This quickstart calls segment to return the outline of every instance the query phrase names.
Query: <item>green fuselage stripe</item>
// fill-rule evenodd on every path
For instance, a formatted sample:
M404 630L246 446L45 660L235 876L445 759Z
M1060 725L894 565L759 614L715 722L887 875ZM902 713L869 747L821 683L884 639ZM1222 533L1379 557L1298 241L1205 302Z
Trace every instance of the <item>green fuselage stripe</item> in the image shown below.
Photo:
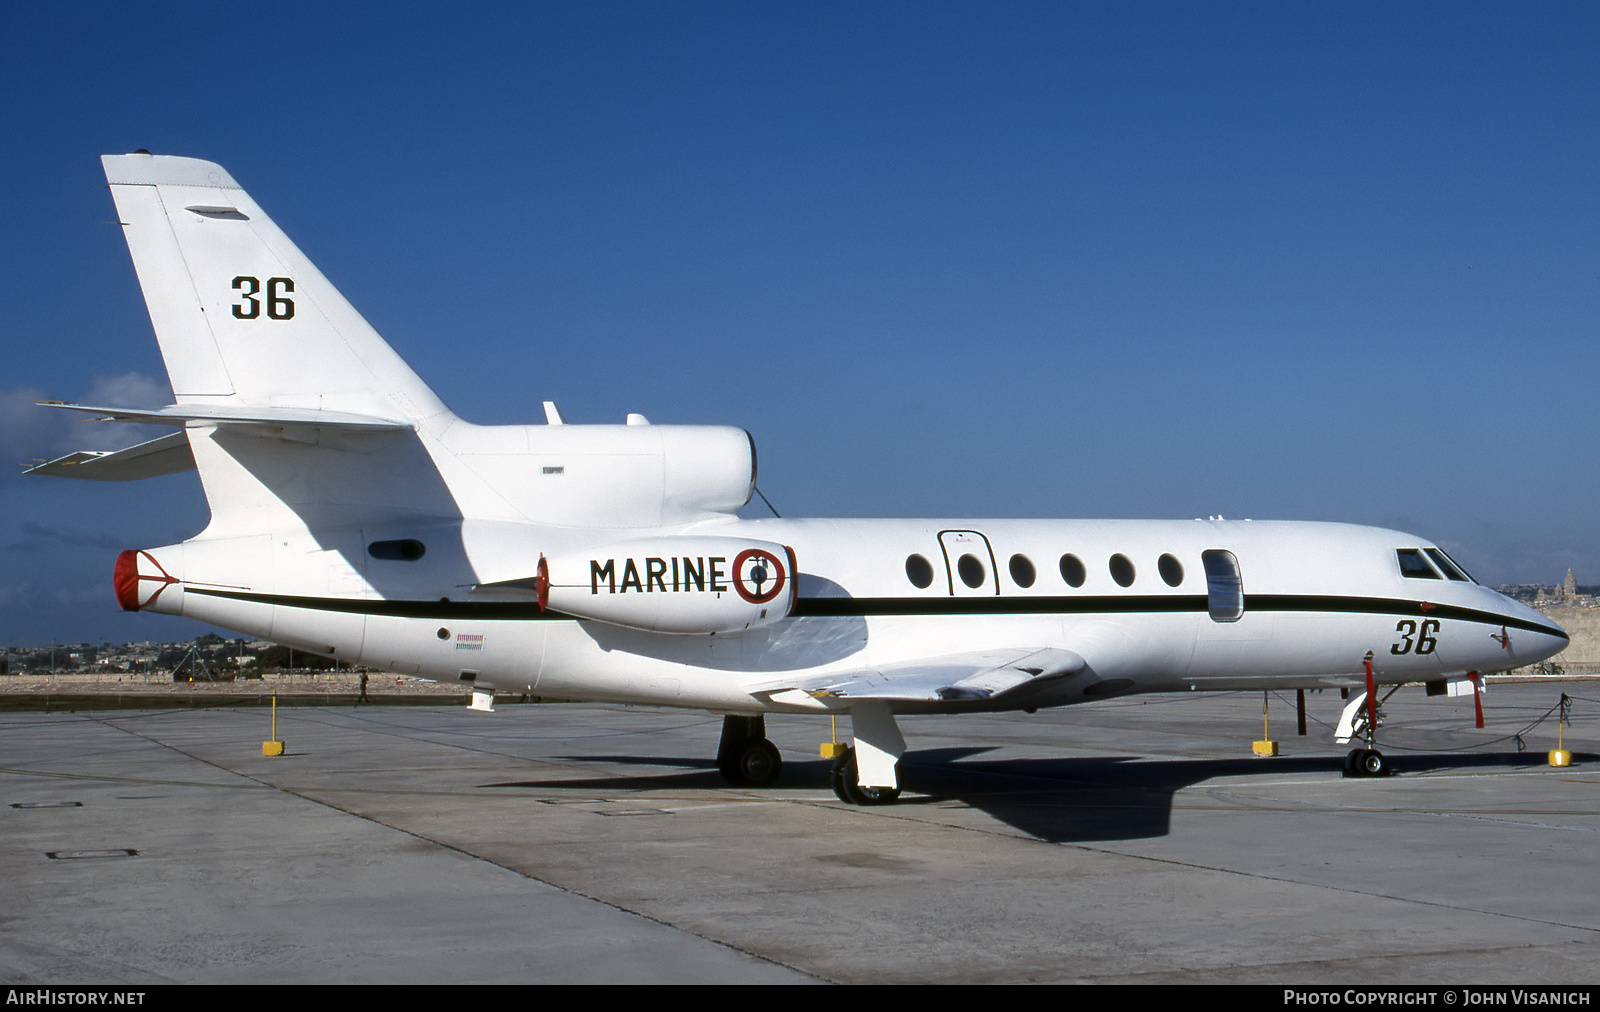
M1097 596L1001 596L881 598L801 598L796 601L791 617L818 618L856 618L902 616L952 617L957 616L1160 614L1207 612L1209 602L1204 595L1101 595ZM320 611L389 617L446 620L573 620L578 617L537 606L535 602L478 602L328 598L276 595L185 585L185 593L278 606ZM1255 595L1245 595L1245 613L1307 613L1388 615L1469 621L1568 639L1566 634L1555 626L1476 609L1400 599L1332 595Z

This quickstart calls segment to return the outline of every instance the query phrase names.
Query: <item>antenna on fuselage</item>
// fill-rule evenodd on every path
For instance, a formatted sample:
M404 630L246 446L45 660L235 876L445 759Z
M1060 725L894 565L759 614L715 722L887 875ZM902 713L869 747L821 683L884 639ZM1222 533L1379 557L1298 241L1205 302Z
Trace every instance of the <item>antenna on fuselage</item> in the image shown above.
M759 488L753 486L755 492L769 508L773 512L774 516L781 519L781 515L772 505L765 495L760 492Z

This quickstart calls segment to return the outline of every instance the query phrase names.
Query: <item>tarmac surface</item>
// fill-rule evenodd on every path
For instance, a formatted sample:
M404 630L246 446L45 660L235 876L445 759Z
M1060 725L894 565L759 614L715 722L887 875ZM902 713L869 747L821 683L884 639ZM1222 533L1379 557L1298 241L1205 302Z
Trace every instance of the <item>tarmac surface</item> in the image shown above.
M775 788L730 789L713 769L721 719L700 713L573 705L504 705L490 715L455 706L278 707L284 757L263 757L268 711L241 707L0 713L0 975L7 984L598 982L1182 982L1547 985L1600 983L1600 685L1495 685L1484 699L1487 728L1474 729L1472 699L1427 698L1414 686L1390 698L1379 740L1398 772L1387 779L1346 779L1330 729L1342 705L1336 692L1309 695L1310 737L1295 736L1293 694L1273 695L1271 729L1284 755L1252 759L1249 744L1261 735L1261 694L1136 697L1031 714L904 718L906 793L897 805L861 809L837 801L816 746L829 738L827 719L768 717L768 732L787 760ZM1565 743L1577 764L1548 767L1561 691L1575 696Z

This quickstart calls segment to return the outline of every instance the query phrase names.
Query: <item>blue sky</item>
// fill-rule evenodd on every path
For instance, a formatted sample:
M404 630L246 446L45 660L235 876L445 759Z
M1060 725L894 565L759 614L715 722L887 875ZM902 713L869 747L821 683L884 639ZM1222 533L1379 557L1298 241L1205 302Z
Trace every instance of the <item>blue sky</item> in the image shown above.
M1594 523L1600 239L1600 9L1588 4L1256 4L620 3L416 5L66 4L0 10L6 375L0 378L0 444L16 464L117 437L28 405L32 398L163 397L163 371L97 158L139 148L222 162L457 412L479 423L537 421L548 397L574 421L616 421L636 410L659 422L720 422L750 428L761 453L761 488L786 516L1238 517L1336 520L1398 527L1441 542L1484 582L1600 580ZM176 542L203 527L207 510L193 475L120 485L0 475L0 644L186 637L194 624L116 611L109 579L116 550Z

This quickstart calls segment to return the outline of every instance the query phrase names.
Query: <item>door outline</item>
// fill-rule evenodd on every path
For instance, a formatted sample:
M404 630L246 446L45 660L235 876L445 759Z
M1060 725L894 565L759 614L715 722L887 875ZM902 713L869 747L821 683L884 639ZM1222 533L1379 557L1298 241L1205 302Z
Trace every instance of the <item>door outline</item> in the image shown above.
M986 536L980 532L969 530L945 530L938 533L942 556L946 564L947 586L951 596L998 596L1000 585L993 550ZM956 589L955 578L956 567L951 558L951 550L953 546L960 552L970 553L972 548L979 543L983 546L983 555L987 556L987 569L986 580L994 586L991 592L984 583L975 588L970 588L963 582L960 591Z

